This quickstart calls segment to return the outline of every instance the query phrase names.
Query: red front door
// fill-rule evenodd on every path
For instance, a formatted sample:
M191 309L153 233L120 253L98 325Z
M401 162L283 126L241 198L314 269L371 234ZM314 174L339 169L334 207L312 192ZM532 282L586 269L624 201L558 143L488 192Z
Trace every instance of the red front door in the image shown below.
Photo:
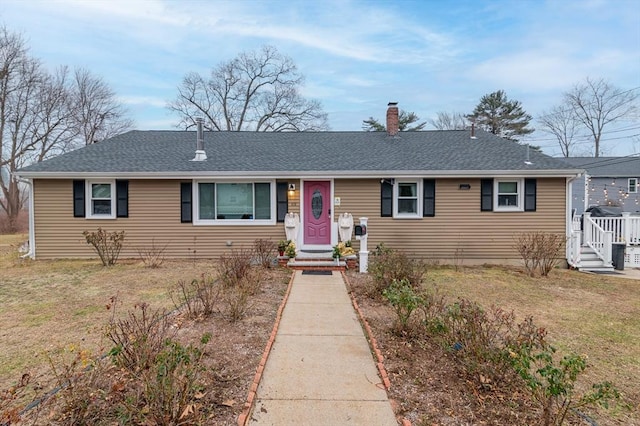
M331 181L305 181L304 184L304 243L308 245L330 245L331 241L331 212L332 204L330 198L331 195L330 190Z

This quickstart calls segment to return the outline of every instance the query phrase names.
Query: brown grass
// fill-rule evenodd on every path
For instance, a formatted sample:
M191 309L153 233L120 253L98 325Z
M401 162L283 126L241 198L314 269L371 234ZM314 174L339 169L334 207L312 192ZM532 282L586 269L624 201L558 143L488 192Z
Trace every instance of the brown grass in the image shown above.
M0 340L0 388L5 387L20 376L25 369L39 368L44 366L43 352L72 344L86 348L94 352L102 350L102 329L112 313L105 308L112 296L117 296L122 305L121 313L131 310L136 302L147 302L157 309L173 309L173 304L168 295L168 289L182 279L190 280L212 271L213 263L205 261L194 262L166 262L162 268L147 268L139 261L124 261L109 268L102 267L99 260L88 260L33 261L20 259L16 251L16 245L24 238L4 235L0 241L0 302L0 316L2 323Z

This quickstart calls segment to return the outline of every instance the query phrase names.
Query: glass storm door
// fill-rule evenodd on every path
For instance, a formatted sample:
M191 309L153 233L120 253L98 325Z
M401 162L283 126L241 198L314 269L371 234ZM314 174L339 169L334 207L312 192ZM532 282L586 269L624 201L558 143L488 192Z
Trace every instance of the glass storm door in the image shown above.
M330 198L330 181L305 181L304 186L304 244L311 245L330 245L331 241L331 212L332 204Z

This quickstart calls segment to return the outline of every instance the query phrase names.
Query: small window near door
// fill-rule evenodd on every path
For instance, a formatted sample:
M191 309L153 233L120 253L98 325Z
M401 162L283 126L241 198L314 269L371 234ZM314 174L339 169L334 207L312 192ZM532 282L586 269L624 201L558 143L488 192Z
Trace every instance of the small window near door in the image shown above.
M396 194L395 213L394 217L400 218L404 217L409 218L421 217L421 203L419 202L421 191L421 186L419 181L413 181L409 182L405 181L406 182L396 182L396 189L395 187Z

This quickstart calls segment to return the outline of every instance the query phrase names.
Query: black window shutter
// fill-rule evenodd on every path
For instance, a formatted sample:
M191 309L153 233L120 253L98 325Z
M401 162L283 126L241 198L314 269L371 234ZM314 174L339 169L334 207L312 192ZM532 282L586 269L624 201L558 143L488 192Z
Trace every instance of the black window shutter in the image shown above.
M423 179L423 217L435 217L435 179Z
M524 211L536 211L537 184L537 179L525 179L524 192Z
M125 218L128 217L128 180L116 180L116 216Z
M192 182L181 182L181 223L192 223Z
M481 179L481 211L493 211L493 179Z
M73 213L74 217L85 217L85 180L73 180Z
M381 184L381 217L392 217L393 213L393 185L389 182L385 180Z
M277 222L284 222L286 215L288 211L288 182L279 182L276 184L277 210Z

